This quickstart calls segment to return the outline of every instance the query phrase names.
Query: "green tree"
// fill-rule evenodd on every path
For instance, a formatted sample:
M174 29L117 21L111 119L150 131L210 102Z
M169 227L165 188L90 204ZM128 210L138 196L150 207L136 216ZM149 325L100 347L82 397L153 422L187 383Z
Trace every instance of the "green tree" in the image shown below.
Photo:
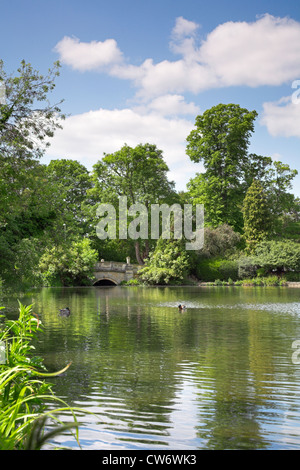
M30 266L34 273L37 268L35 262L42 253L45 245L51 241L45 235L48 230L51 235L54 220L57 216L57 209L55 187L48 182L44 165L34 160L17 160L13 161L14 170L19 169L17 178L9 178L10 171L7 165L1 174L6 176L11 183L10 190L7 194L5 209L0 220L0 276L9 284L16 285L26 281ZM31 254L28 258L28 247L30 247Z
M205 258L220 257L224 257L235 253L239 244L241 240L241 235L233 230L233 228L226 224L224 224L215 228L207 227L204 230L204 244L203 249L199 251L199 255Z
M52 239L55 235L55 241L58 242L63 238L73 239L80 235L86 235L90 233L89 221L82 206L90 202L86 192L93 187L91 175L84 165L74 160L61 159L59 160L52 160L47 167L47 176L50 184L54 187L57 194L57 200L58 204L57 211L57 218L52 233Z
M215 226L225 222L236 229L241 230L242 224L240 209L243 198L241 183L245 176L245 169L248 164L248 149L250 136L254 129L254 121L257 116L256 111L251 111L234 104L219 104L197 116L195 124L196 129L192 130L187 139L187 153L192 161L202 163L205 170L204 175L197 175L197 179L190 187L192 198L205 205L207 222ZM198 196L195 189L199 189Z
M89 193L100 202L109 202L115 205L116 209L118 208L118 198L121 196L126 196L128 206L138 203L144 204L147 210L151 204L174 201L177 196L174 187L174 183L169 181L167 177L168 167L163 158L162 151L152 144L147 143L138 145L134 149L125 144L119 151L114 153L105 155L103 159L94 166L94 187ZM136 258L139 264L143 264L149 253L150 245L150 239L143 240L139 238L134 242Z
M264 181L262 181L266 189L272 213L272 217L274 222L274 229L277 235L282 237L286 237L285 233L288 222L292 220L291 215L297 211L297 200L291 192L292 188L292 181L298 172L288 167L290 166L279 161L274 161L268 170Z
M204 167L204 173L198 173L188 184L189 197L194 204L205 204L205 225L216 227L221 224L230 224L236 231L243 232L243 224L242 205L247 191L255 179L261 182L272 207L272 213L278 232L284 224L284 215L294 210L295 204L295 196L290 193L292 180L298 172L287 165L280 162L273 162L271 158L248 152L250 137L254 130L254 123L257 113L233 104L219 104L196 118L196 129L192 130L187 139L187 153L192 161L202 163Z
M249 252L253 252L257 244L271 235L272 231L272 217L270 205L262 185L259 181L254 180L247 192L244 200L243 207L244 229L244 236L246 243L246 250Z
M0 61L0 82L5 86L5 102L0 105L0 155L2 159L9 158L13 155L19 158L34 157L36 158L41 157L46 147L50 145L49 140L53 135L55 130L61 126L60 119L64 118L59 107L60 103L53 105L49 103L48 96L53 90L55 86L55 79L59 74L59 62L55 63L52 69L49 69L48 75L42 75L37 71L33 69L31 65L22 60L15 76L8 76L4 69L3 61Z
M43 235L44 230L51 225L55 216L55 211L53 206L55 189L48 184L44 165L41 165L37 159L43 155L55 130L60 127L63 116L58 105L50 105L48 96L55 86L55 79L59 73L59 64L55 63L53 68L44 76L23 61L15 75L7 75L2 61L0 61L0 82L5 88L5 100L1 100L0 107L0 275L9 282L17 282L21 268L20 263L21 253L24 248L23 239L32 240L31 246L37 238Z

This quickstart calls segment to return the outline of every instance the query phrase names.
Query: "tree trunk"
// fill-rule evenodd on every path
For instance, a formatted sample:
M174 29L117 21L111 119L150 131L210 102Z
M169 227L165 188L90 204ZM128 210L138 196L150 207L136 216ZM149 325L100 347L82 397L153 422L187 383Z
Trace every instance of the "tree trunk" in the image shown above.
M137 262L141 265L144 265L144 262L141 256L140 249L140 244L138 240L136 240L135 243L135 250Z

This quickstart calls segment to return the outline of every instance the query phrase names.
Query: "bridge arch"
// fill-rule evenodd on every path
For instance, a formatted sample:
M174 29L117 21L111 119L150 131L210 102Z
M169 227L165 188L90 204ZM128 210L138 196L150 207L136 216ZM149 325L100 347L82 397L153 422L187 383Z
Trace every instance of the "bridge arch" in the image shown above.
M126 263L111 261L107 261L101 260L101 262L96 263L94 270L94 277L93 284L94 286L115 285L121 285L122 281L127 281L133 279L136 275L140 267L140 266L131 264L127 258Z
M106 277L107 278L103 278L96 280L93 284L93 286L116 286L118 285L117 281L114 280L110 278Z

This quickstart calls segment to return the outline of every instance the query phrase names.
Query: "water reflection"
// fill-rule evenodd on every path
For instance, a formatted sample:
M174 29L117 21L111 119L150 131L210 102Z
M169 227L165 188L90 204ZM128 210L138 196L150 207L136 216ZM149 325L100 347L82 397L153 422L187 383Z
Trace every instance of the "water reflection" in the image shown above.
M64 376L54 379L56 393L70 403L95 413L81 418L80 440L84 449L228 449L297 448L300 443L299 435L300 417L299 367L291 362L291 342L300 338L299 295L297 289L277 288L173 288L98 287L92 288L43 289L34 291L26 303L34 303L34 309L41 317L45 330L36 345L38 354L44 357L48 370L58 370L72 360L72 366ZM66 318L59 317L59 309L67 305L71 308L71 316ZM59 442L72 447L76 444L67 436L61 436ZM185 303L187 310L183 312L178 311L178 303ZM14 300L7 302L12 309Z

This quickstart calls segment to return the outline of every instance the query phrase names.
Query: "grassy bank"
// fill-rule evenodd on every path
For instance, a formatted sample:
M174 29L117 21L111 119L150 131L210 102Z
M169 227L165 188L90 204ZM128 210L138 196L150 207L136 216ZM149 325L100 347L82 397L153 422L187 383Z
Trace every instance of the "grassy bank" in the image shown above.
M260 277L244 279L233 281L232 279L228 279L228 281L222 281L218 279L213 282L201 282L200 285L213 286L269 286L284 286L288 287L291 283L287 281L287 280L283 278L279 278L276 276L270 276L266 277ZM300 283L295 283L299 284L300 287Z

